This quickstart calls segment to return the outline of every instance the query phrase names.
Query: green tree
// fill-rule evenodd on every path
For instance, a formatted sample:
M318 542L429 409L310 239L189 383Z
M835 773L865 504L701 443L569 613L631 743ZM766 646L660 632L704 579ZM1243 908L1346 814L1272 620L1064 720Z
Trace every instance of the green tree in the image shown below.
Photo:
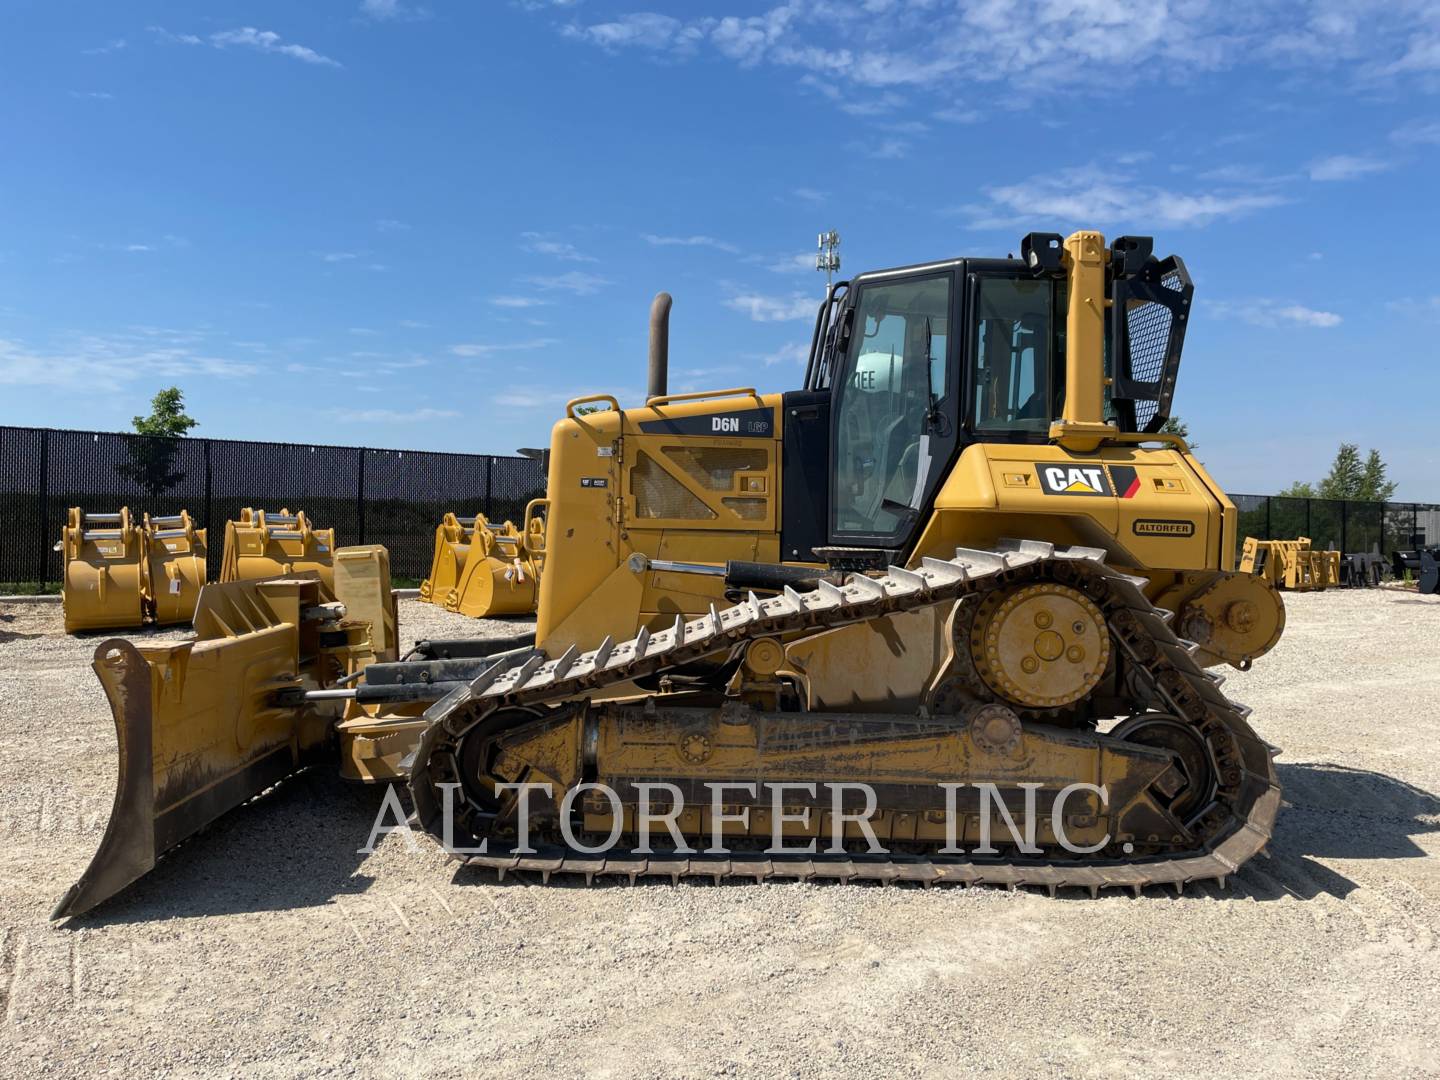
M1312 483L1304 481L1297 481L1277 493L1280 497L1303 498L1312 498L1316 497L1315 487Z
M1357 444L1341 443L1329 473L1317 484L1319 497L1327 499L1358 499L1364 480L1364 472Z
M1391 499L1397 487L1397 483L1386 479L1386 467L1377 450L1371 448L1363 466L1360 489L1356 498L1367 501L1385 502Z
M147 416L135 416L132 421L136 433L141 435L170 438L185 436L192 428L198 426L198 421L184 413L183 395L179 387L171 387L162 390L152 398L151 413Z
M1184 420L1176 415L1167 418L1160 429L1160 433L1176 435L1185 440L1191 452L1197 449L1199 445L1190 441L1188 426Z
M174 468L174 459L180 447L179 439L199 424L184 412L183 394L177 386L161 390L152 398L150 415L133 417L133 426L138 437L128 440L128 460L115 466L119 473L142 489L152 498L157 498L169 491L183 478L184 473Z

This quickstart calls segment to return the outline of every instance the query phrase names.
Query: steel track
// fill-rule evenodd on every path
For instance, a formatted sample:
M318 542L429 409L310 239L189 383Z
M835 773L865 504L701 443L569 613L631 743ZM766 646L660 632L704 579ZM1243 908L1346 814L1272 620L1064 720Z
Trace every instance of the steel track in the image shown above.
M989 885L1087 889L1092 895L1107 887L1139 891L1152 884L1182 889L1189 882L1226 879L1268 844L1281 801L1272 761L1275 751L1247 723L1250 710L1228 699L1219 688L1224 679L1208 674L1193 658L1199 647L1178 638L1169 627L1170 614L1152 606L1140 589L1146 582L1105 567L1102 550L1020 540L991 551L960 549L950 561L927 558L915 570L892 567L881 577L852 576L843 587L823 582L817 590L748 600L691 620L678 616L673 627L616 644L609 638L585 653L573 646L557 659L502 660L434 705L424 714L429 721L411 770L410 787L418 823L438 839L443 836L441 784L458 783L458 745L467 732L500 709L555 705L670 668L720 654L736 655L753 638L823 630L954 601L1033 581L1053 580L1078 588L1102 608L1118 648L1146 677L1168 712L1197 729L1213 756L1217 783L1216 798L1191 821L1200 847L1123 859L1079 856L968 859L937 856L822 854L799 856L607 853L603 858L552 847L529 853L497 848L464 861L498 872L533 871L547 882L554 873L621 877L713 878L910 882L922 885Z

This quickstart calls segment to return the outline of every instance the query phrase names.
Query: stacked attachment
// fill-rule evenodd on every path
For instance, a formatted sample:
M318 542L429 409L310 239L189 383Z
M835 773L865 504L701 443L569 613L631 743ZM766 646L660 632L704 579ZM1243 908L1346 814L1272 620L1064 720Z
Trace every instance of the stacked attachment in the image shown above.
M472 618L533 613L537 606L539 577L543 568L545 544L544 500L533 500L526 508L523 528L518 528L510 521L492 526L482 514L464 518L448 512L437 529L431 574L421 585L420 599Z
M1296 591L1319 590L1340 584L1340 552L1313 550L1310 538L1302 537L1292 540L1262 540L1247 536L1244 542L1239 571L1264 577L1277 587Z
M172 516L144 516L142 525L136 525L127 507L115 513L88 513L72 507L56 550L63 551L65 562L62 596L66 631L139 627L148 621L161 625L190 622L206 577L206 532L196 529L187 510Z
M1341 559L1341 585L1353 588L1379 586L1385 578L1386 562L1377 549L1364 553L1345 553Z
M332 567L335 542L334 529L314 529L303 511L290 512L287 508L276 512L244 508L238 520L227 522L220 578L221 582L257 580L314 572L332 589L334 584Z

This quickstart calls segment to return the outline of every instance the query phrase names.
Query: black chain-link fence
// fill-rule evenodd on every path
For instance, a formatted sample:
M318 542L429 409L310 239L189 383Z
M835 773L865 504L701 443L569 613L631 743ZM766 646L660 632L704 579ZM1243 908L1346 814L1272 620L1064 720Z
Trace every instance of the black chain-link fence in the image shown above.
M137 521L142 513L171 514L186 508L199 526L207 528L210 579L218 578L225 524L244 507L303 510L317 528L335 528L337 544L379 543L388 547L394 576L418 580L429 573L435 528L446 511L520 521L527 501L544 496L545 478L541 461L518 457L189 438L159 439L133 435L0 426L0 584L48 585L61 580L61 555L51 550L60 537L69 506L106 513L128 505Z
M0 426L0 585L49 585L61 580L60 554L53 551L71 505L93 512L111 512L127 504L135 516L188 510L199 526L209 528L209 575L218 577L225 523L246 507L303 509L317 528L333 527L340 544L380 543L389 548L394 576L419 580L429 572L435 526L446 511L519 521L527 501L544 495L545 477L541 461L518 457L206 439L158 439L122 434ZM1308 536L1316 548L1384 554L1440 543L1440 504L1329 500L1232 494L1239 516L1237 546L1247 535L1269 540Z
M1314 548L1352 553L1368 553L1376 550L1388 559L1392 552L1440 544L1440 503L1373 502L1232 494L1230 498L1238 510L1237 546L1248 536L1260 539L1291 539L1309 537Z

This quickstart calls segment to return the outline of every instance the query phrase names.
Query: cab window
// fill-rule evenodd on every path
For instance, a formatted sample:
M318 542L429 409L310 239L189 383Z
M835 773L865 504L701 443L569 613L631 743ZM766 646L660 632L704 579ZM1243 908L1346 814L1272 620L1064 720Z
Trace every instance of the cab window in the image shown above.
M1062 358L1057 347L1053 285L1050 281L984 277L978 281L974 333L971 352L974 427L977 432L998 431L1046 432L1052 420L1059 416L1063 383Z
M931 470L930 434L949 392L946 361L949 324L951 278L947 275L863 286L857 299L843 383L838 389L835 417L835 487L832 500L832 526L835 533L890 537L907 528L923 501L924 488Z

